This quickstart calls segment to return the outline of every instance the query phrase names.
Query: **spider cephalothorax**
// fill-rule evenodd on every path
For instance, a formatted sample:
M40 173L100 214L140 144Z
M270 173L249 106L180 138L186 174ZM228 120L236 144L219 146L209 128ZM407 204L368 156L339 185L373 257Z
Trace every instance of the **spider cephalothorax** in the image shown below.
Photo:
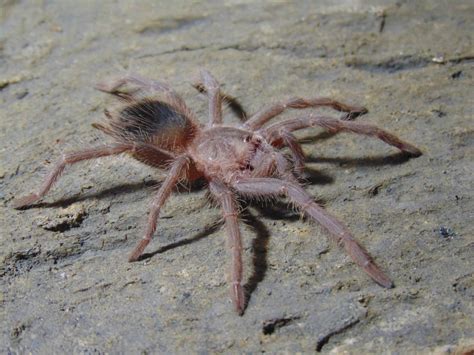
M66 154L58 161L37 192L16 200L13 207L23 208L42 198L50 189L67 165L90 159L127 153L139 161L154 167L167 170L167 176L152 201L145 234L129 257L130 262L138 260L155 232L160 210L176 184L181 180L206 179L212 196L221 205L232 252L231 293L236 312L243 314L246 301L242 284L242 245L238 222L238 207L235 196L240 195L252 197L283 195L306 215L321 225L342 246L355 262L379 284L385 287L392 287L392 282L376 265L343 224L319 206L298 182L296 177L304 168L304 155L301 147L292 132L314 126L320 126L332 132L350 132L375 137L413 156L421 155L420 150L390 133L372 125L322 116L311 113L270 124L266 123L288 108L299 109L326 106L348 114L343 118L351 118L367 112L366 108L351 106L326 98L301 99L296 98L270 105L251 116L242 124L234 126L224 124L222 117L222 102L226 101L233 107L240 107L234 99L221 93L218 83L209 72L201 70L201 83L195 84L198 90L207 94L209 99L209 119L206 125L200 123L181 97L166 84L136 76L127 76L106 84L98 84L98 89L120 98L121 104L113 109L105 111L106 121L92 125L111 137L113 141L108 145L89 148ZM282 147L288 147L290 154L290 159L280 152Z

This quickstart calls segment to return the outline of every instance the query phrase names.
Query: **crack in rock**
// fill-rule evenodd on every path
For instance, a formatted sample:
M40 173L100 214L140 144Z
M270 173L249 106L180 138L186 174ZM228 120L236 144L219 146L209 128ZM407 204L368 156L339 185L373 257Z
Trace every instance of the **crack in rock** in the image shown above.
M327 344L332 336L339 334L345 331L358 323L359 323L360 319L356 318L357 319L354 319L353 318L346 321L341 325L335 329L331 330L326 334L319 337L316 346L316 350L317 352L321 352L323 347Z
M262 331L264 335L268 335L272 334L278 329L283 327L287 325L295 320L300 319L300 316L291 316L293 317L277 318L268 320L263 322Z

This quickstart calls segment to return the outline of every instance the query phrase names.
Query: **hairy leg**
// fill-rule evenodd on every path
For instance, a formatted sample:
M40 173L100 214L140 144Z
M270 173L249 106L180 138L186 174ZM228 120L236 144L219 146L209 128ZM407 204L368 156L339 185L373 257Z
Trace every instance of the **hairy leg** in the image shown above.
M131 97L131 94L133 97L134 90L130 93L121 91L121 90L125 85L130 84L134 85L137 89L142 89L148 92L154 92L163 93L167 95L171 96L177 101L185 103L184 101L169 85L155 80L147 79L137 75L127 75L108 82L103 82L96 84L95 88L100 91L112 94L120 97L126 99Z
M229 240L229 245L232 252L231 295L235 310L240 315L242 315L245 307L245 297L242 284L242 276L243 272L242 259L242 244L240 232L238 224L238 210L235 201L235 197L231 190L221 183L216 181L211 181L209 185L211 193L213 194L220 203L222 208Z
M271 125L262 130L261 134L265 136L270 142L279 137L281 133L286 131L291 132L297 130L315 126L319 126L324 128L333 133L346 132L350 132L363 135L375 137L390 145L394 146L403 151L409 153L414 156L418 156L422 154L420 150L414 146L402 140L395 135L373 125L364 123L348 121L344 121L337 119L327 117L311 115L285 120Z
M57 180L67 165L76 163L81 161L119 154L129 151L133 151L135 147L133 144L123 143L87 149L80 151L64 154L54 166L53 168L47 176L37 193L33 193L24 197L17 199L13 202L13 207L19 209L27 206L42 198L51 188Z
M292 133L287 130L280 130L276 135L275 133L273 140L269 143L278 148L284 146L289 148L294 167L294 171L298 177L302 175L305 165L305 155L300 144L298 142L296 137Z
M222 92L221 93L222 100L242 122L245 122L247 118L247 114L245 110L238 100L234 97ZM201 93L206 94L207 94L207 91L205 87L202 82L197 82L193 84L193 87Z
M138 243L130 255L128 260L131 262L138 260L144 250L151 240L155 231L156 231L158 217L161 209L167 199L170 195L173 188L181 178L183 178L189 164L189 158L186 156L180 156L174 161L169 170L166 178L154 198L151 205L151 209L149 213L147 227L145 235Z
M260 128L271 119L280 114L288 108L301 109L319 107L330 107L338 111L347 112L346 119L353 118L368 112L366 108L357 106L352 106L327 98L313 98L309 99L299 98L293 98L288 100L275 103L259 111L250 117L243 125L245 129L255 130Z
M364 248L360 246L347 228L334 217L317 204L314 201L310 195L299 185L291 182L272 178L257 178L255 179L241 179L235 182L233 186L237 192L247 196L284 195L302 211L317 222L328 231L331 236L340 244L341 244L356 264L357 264L373 279L379 284L384 287L389 288L394 287L389 278L384 274L372 260L370 256Z
M99 83L94 87L100 91L108 93L118 97L130 103L139 102L145 97L149 99L154 97L158 94L162 95L168 105L170 105L173 109L187 117L195 126L199 126L198 122L193 111L188 108L184 100L176 91L166 84L155 80L147 79L137 75L128 75L108 82L103 82ZM104 112L107 117L111 119L110 113L106 109ZM124 88L125 85L129 85L132 87ZM160 97L157 98L160 102Z
M289 162L285 156L271 145L266 142L261 142L260 148L253 157L250 163L253 168L251 175L253 178L257 178L273 176L275 174L280 178L297 183L297 180L294 174L294 167L292 168Z
M202 69L200 72L201 77L204 88L207 93L209 101L209 126L211 127L214 125L222 123L222 100L220 91L220 87L216 79L212 75L209 71Z

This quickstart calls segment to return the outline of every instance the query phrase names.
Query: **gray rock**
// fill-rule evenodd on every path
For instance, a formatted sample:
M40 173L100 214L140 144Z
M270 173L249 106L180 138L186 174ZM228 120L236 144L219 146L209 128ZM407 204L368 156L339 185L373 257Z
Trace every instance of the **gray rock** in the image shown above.
M473 187L473 120L474 6L471 1L440 2L435 0L405 1L210 1L200 4L188 1L63 1L23 2L11 0L0 3L0 219L1 303L0 346L1 353L259 353L332 352L364 353L451 352L474 345L474 294ZM265 104L286 96L328 96L367 107L370 113L357 119L384 127L423 149L423 157L406 160L396 150L376 140L345 134L330 136L317 129L298 134L308 158L309 192L347 225L397 285L388 291L377 286L336 246L328 242L324 232L281 205L250 208L243 225L249 304L242 318L233 313L227 285L229 258L219 210L206 206L205 190L179 191L168 201L147 258L131 265L126 258L144 230L149 202L155 186L165 175L126 158L105 159L68 168L58 184L39 206L18 212L10 207L12 199L36 189L43 175L45 161L54 161L62 150L94 144L100 139L90 124L100 119L108 97L92 89L97 81L131 72L170 82L203 120L207 115L207 102L189 85L201 66L211 70L228 94L238 97L250 113ZM451 231L447 238L440 231Z

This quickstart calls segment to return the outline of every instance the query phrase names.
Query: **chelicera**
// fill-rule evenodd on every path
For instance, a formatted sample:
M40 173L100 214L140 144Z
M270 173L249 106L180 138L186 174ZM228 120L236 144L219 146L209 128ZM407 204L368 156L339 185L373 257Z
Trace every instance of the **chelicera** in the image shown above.
M167 175L152 200L145 233L129 257L129 262L138 260L153 237L161 209L179 180L193 181L202 178L206 179L211 194L221 207L232 255L231 278L231 296L236 312L241 315L245 309L246 299L243 286L242 243L238 220L237 195L249 197L271 197L284 196L303 213L323 227L345 250L355 262L376 282L383 287L390 288L393 284L355 239L347 227L315 202L298 181L298 176L304 168L304 153L293 132L307 127L319 126L333 133L350 132L377 138L413 156L420 156L420 150L390 133L373 125L349 120L318 115L313 112L272 123L270 121L288 108L298 109L322 107L328 107L347 113L344 118L352 118L367 112L366 108L351 106L326 98L295 98L269 105L251 116L245 121L237 125L224 124L222 109L223 101L236 106L236 101L222 93L216 80L207 70L202 70L196 88L208 96L209 108L209 118L207 124L200 123L181 97L167 84L134 76L128 76L106 83L99 84L97 88L118 98L120 105L110 110L105 110L106 121L92 125L113 139L110 144L88 148L63 155L54 166L37 192L16 200L14 208L24 208L41 199L55 183L67 165L91 159L122 154L128 154L141 162L159 169L166 169ZM285 147L289 150L288 156L281 152Z

